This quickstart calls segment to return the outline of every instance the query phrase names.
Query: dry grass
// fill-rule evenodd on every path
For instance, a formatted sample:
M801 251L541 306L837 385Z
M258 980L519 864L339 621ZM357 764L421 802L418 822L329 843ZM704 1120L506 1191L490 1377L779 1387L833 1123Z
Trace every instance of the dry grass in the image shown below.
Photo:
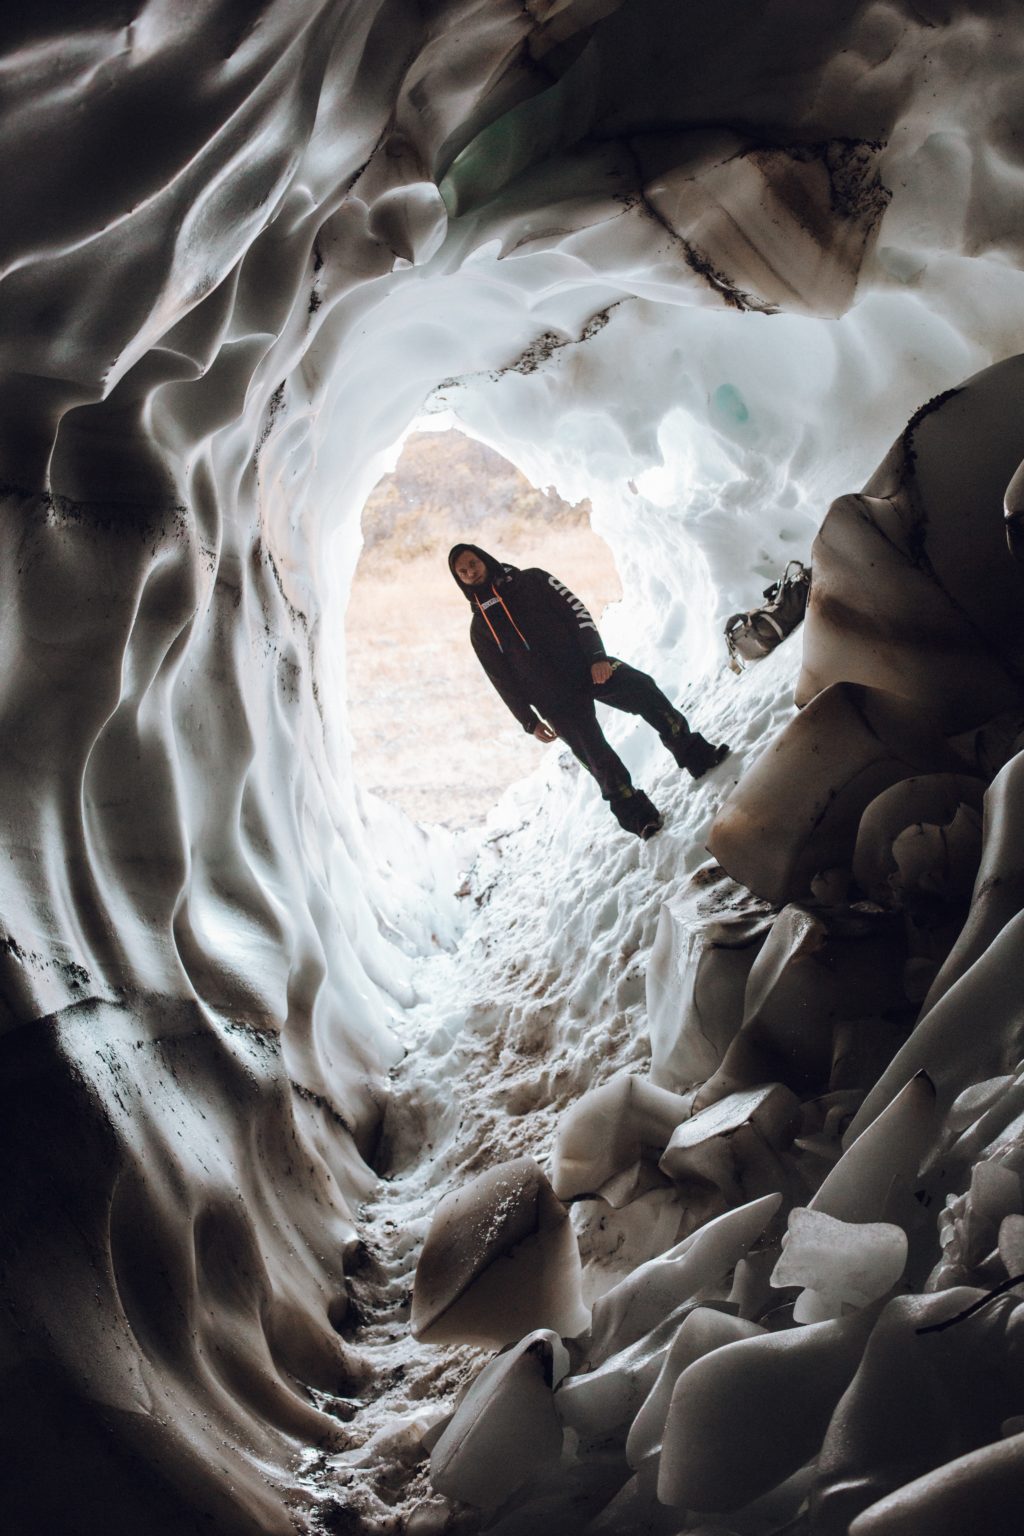
M447 551L457 534L430 552L397 562L379 547L365 555L356 572L347 619L348 693L356 776L364 787L400 806L412 818L458 827L481 821L504 789L538 765L547 749L527 736L493 691L470 648L468 638L470 612L447 570ZM598 621L604 608L622 595L610 550L586 525L553 528L496 518L473 529L469 539L517 566L538 565L553 572L586 602Z

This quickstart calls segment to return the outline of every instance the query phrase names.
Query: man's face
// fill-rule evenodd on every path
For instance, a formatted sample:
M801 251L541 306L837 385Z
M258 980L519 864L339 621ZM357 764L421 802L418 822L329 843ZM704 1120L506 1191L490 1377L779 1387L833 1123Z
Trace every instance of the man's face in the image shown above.
M486 568L482 560L470 550L464 550L456 559L453 569L458 579L463 585L473 587L480 585L486 580L487 574Z

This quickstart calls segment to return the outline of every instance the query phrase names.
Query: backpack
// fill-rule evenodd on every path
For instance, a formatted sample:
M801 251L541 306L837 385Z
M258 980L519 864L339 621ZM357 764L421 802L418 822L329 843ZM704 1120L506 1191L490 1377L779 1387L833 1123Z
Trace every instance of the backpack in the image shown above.
M756 609L732 615L726 622L724 629L732 671L739 673L743 668L743 662L759 659L771 652L803 619L811 583L811 569L798 560L790 561L780 579L764 590L764 603Z

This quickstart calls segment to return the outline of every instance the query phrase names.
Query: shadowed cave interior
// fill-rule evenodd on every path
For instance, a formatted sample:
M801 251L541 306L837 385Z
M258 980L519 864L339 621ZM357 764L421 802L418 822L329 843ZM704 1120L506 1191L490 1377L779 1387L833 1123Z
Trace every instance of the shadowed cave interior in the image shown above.
M1022 27L1012 0L737 1L480 0L61 5L2 22L4 193L0 488L4 500L2 732L3 1507L14 1528L41 1534L606 1532L608 1536L937 1536L1016 1532L1024 1466L1024 1388L1016 1352L1024 1253L1020 798L1024 740L1021 525L1024 515ZM364 502L412 421L443 414L571 503L586 498L621 573L625 600L601 621L608 647L650 671L731 759L695 786L632 720L608 726L616 748L665 813L665 830L645 845L616 828L591 782L557 746L491 812L457 896L467 844L383 805L353 780L346 727L344 617ZM721 622L810 549L815 581L802 629L738 678L724 668Z

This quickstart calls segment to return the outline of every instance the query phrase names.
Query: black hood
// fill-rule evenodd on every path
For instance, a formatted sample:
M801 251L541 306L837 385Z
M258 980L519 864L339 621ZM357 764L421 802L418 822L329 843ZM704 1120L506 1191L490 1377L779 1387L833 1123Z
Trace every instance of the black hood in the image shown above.
M517 569L498 560L480 547L469 543L457 543L450 551L448 557L449 569L460 591L472 603L474 594L479 588L468 587L461 582L454 572L454 564L461 554L467 550L473 552L485 565L489 582L495 582Z

